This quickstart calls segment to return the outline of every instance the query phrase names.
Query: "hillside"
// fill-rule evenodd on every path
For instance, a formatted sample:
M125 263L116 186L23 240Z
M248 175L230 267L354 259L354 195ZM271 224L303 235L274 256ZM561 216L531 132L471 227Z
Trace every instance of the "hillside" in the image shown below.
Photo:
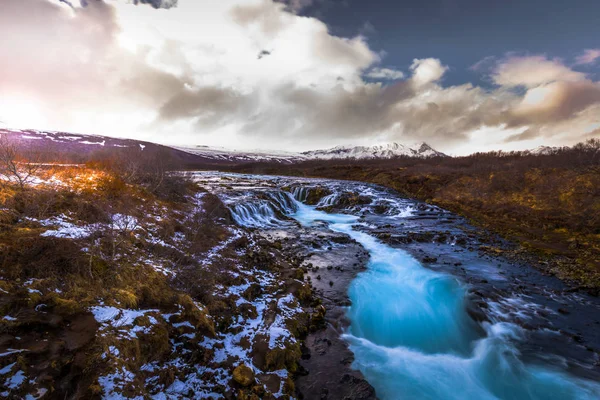
M193 154L170 147L150 142L130 139L122 139L96 135L86 135L62 132L32 130L0 129L0 137L4 136L21 148L26 150L29 156L40 162L83 163L114 158L139 158L152 159L171 169L196 168L204 167L208 168L227 163L227 160L223 160L216 157L204 157L199 154Z
M292 277L299 277L296 262L283 255L276 244L236 226L223 202L184 176L161 176L141 165L138 175L123 175L109 165L95 167L46 165L24 187L4 181L0 181L0 317L2 366L0 388L6 398L149 398L157 395L172 398L284 398L295 392L292 377L300 357L299 339L323 317L318 312L310 316L316 304L310 287Z
M387 159L401 157L410 157L425 158L445 155L425 143L408 146L396 143L374 146L340 146L330 149L309 151L301 153L265 151L238 151L230 149L205 146L167 146L145 141L115 138L98 135L87 135L52 131L5 129L0 128L0 136L5 135L45 160L78 163L86 162L94 159L110 157L116 153L121 153L143 151L145 155L160 159L179 169L207 168L220 166L261 162L270 162L288 164L314 160L345 159Z

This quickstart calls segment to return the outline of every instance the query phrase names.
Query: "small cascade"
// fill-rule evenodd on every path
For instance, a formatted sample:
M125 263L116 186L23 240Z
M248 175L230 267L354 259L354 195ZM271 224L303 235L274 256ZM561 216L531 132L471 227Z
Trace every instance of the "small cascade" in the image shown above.
M297 186L292 189L292 196L297 200L301 202L305 202L308 197L309 192L309 188L305 186Z
M317 207L317 208L324 207L329 207L335 205L337 198L338 200L339 195L338 193L334 193L324 197L318 202Z
M393 200L385 199L380 199L373 204L372 211L377 214L381 214L393 218L406 218L412 216L414 213L414 207L410 204L405 202Z
M281 226L290 222L283 219L286 215L294 213L297 209L296 203L293 197L288 193L281 191L266 192L263 199L255 199L230 205L230 209L233 217L237 224L247 227L261 228L265 228Z
M273 209L267 201L261 201L257 203L253 203L237 204L230 207L233 218L239 225L249 227L256 227L275 226L282 223L277 218Z
M280 212L286 215L294 213L297 209L297 205L292 195L286 192L280 191L275 192L271 192L267 193L269 197L273 199L275 205Z

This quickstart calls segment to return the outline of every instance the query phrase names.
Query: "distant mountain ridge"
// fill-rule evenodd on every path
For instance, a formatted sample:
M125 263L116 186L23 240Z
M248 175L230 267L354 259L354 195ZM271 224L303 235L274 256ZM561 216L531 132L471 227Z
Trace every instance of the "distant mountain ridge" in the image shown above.
M362 160L391 159L397 157L429 158L434 157L451 157L436 150L425 142L408 145L397 143L391 143L369 146L338 146L331 148L300 152L270 151L242 151L201 145L193 146L169 146L132 139L123 139L105 136L29 129L12 129L0 127L0 135L7 135L15 138L23 143L28 142L30 147L46 152L80 154L89 154L102 150L109 151L116 148L136 148L140 150L171 152L174 157L184 161L186 165L203 164L218 164L269 162L288 164L313 160L336 160L353 159ZM536 148L522 151L521 154L542 155L552 154L562 148L542 145Z
M547 155L552 154L557 151L560 150L560 147L552 146L541 145L531 150L527 150L524 152L530 154L535 155Z
M381 145L367 146L338 146L333 148L322 150L309 151L300 153L310 159L345 159L349 158L358 159L387 159L404 156L407 157L426 158L438 156L444 157L448 156L436 150L424 142L409 146L395 142Z
M339 146L327 149L308 151L297 153L288 152L246 151L238 151L199 145L194 147L181 146L175 147L176 149L208 158L212 158L223 161L254 162L266 161L271 162L290 163L314 160L367 159L390 159L396 157L406 157L425 158L437 156L446 157L448 156L434 149L425 142L421 142L411 146L395 143L370 146Z

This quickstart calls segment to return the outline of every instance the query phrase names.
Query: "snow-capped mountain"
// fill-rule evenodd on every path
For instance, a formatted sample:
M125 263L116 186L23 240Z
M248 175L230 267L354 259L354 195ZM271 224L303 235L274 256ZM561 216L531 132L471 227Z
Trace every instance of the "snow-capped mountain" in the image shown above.
M446 155L435 150L427 144L423 142L412 146L407 146L402 144L394 143L372 146L338 146L333 148L321 150L308 151L300 153L284 152L248 151L238 151L221 148L217 148L205 146L187 147L176 147L176 149L207 158L211 158L224 161L251 162L271 162L290 163L313 160L356 159L388 159L401 156L416 157L423 158Z
M116 147L120 148L137 147L141 149L145 148L148 143L130 139L123 139L108 137L108 136L75 134L55 131L45 131L30 129L25 130L17 129L9 129L0 127L0 135L6 135L18 140L28 142L32 145L36 145L36 147L46 148L54 144L59 145L59 148L74 147L83 148L87 147L96 149Z
M548 155L553 153L560 149L560 147L556 147L550 146L541 145L533 149L525 151L527 153L534 155Z
M386 159L403 156L425 158L436 156L446 156L446 155L434 149L426 143L422 142L411 146L397 143L390 143L382 145L368 146L338 146L330 149L305 152L301 154L310 159L345 159L349 158L360 159Z
M217 147L212 147L200 145L193 147L188 147L178 146L173 148L191 154L220 161L241 162L269 162L290 163L303 161L307 158L298 153L254 150L255 151L241 151Z
M273 162L287 164L312 160L363 159L387 159L402 156L425 158L435 156L445 156L424 142L411 146L395 143L372 146L340 146L328 149L309 151L300 153L277 151L241 151L215 147L203 146L165 146L153 143L129 139L122 139L96 135L89 135L50 131L10 129L0 127L0 135L8 135L31 148L47 153L69 153L77 155L92 154L99 151L110 152L115 149L126 148L144 150L152 152L157 151L167 152L172 156L190 165L197 163L220 164L264 162Z

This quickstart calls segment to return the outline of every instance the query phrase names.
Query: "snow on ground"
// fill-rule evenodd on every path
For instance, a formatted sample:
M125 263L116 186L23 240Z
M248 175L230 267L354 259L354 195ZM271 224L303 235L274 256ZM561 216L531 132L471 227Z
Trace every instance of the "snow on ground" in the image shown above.
M51 226L57 229L50 229L40 235L42 236L47 237L55 237L73 239L80 239L88 237L92 233L99 228L98 224L87 225L79 226L69 221L69 217L63 214L59 216L50 218L43 220L39 220L29 219L39 223L43 226L47 227Z
M297 342L287 325L289 320L304 312L293 295L287 293L278 280L277 272L260 269L239 262L246 252L233 246L242 236L248 239L247 249L259 249L252 233L242 228L227 226L227 237L204 253L193 255L197 263L192 267L209 269L228 261L231 268L220 272L225 283L230 277L236 285L215 285L213 296L224 304L234 304L237 308L233 315L233 320L217 330L214 337L210 337L185 318L183 309L166 311L156 308L134 309L100 299L89 310L99 325L96 339L101 347L103 363L98 382L104 399L124 399L132 384L143 382L145 392L155 399L199 398L224 398L223 394L231 385L233 367L244 364L252 368L257 375L275 375L282 381L274 398L283 398L283 382L288 376L287 370L263 371L253 363L253 345L261 341L270 349L283 349ZM176 211L172 213L159 204L153 205L139 218L130 215L116 214L105 224L85 224L68 213L44 219L27 219L47 229L40 236L75 240L88 238L96 231L108 228L119 231L127 231L148 244L184 253L189 241L182 232L163 234L159 227L164 218L176 218L179 224L185 224L189 215L205 212L202 199L207 193L199 193L193 198L194 206L187 213ZM155 334L159 329L167 329L169 344L168 354L159 361L149 362L140 367L129 362L127 350ZM140 264L150 267L163 274L172 282L177 282L182 267L169 258L153 254L148 248L139 250L134 249L130 253ZM18 388L27 378L14 362L0 369L0 381L8 388ZM41 293L36 287L34 279L23 283L30 292ZM166 384L161 375L167 370L173 371L174 379ZM28 350L22 349L8 349L0 357L7 357ZM259 295L249 296L246 291L256 284L261 288ZM208 312L202 304L195 303L201 312ZM14 317L6 314L3 319L10 322Z

